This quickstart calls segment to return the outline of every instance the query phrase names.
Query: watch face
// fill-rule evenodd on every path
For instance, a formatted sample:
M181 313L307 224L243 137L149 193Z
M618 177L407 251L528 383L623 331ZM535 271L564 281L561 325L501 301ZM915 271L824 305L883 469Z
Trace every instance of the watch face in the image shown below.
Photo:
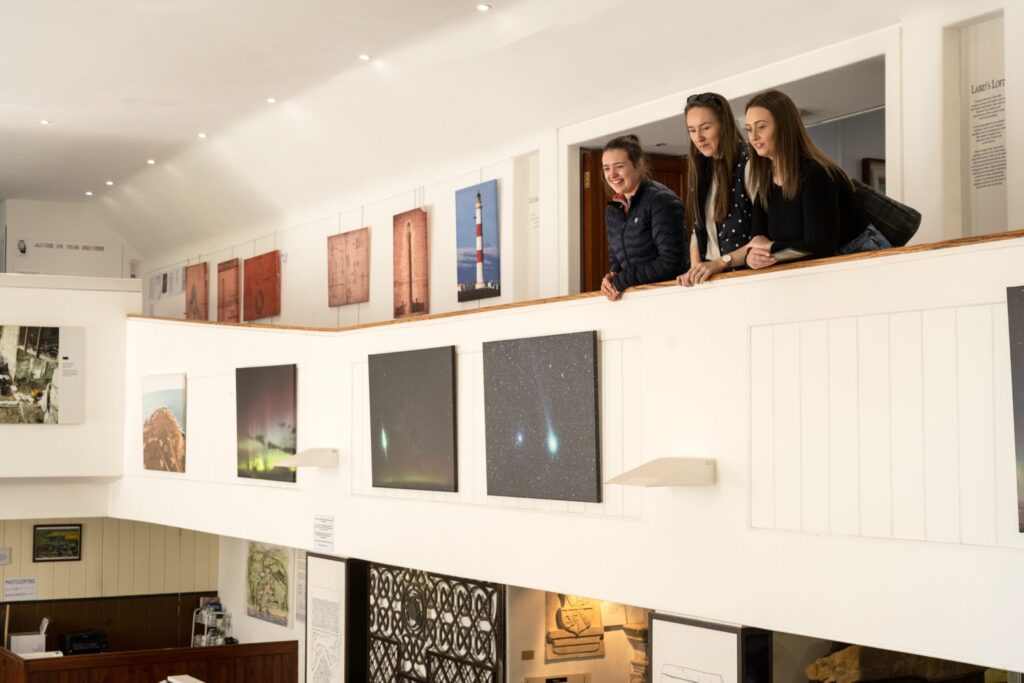
M722 255L722 260L726 265L730 265L732 261L732 256L730 255L724 255L723 257Z

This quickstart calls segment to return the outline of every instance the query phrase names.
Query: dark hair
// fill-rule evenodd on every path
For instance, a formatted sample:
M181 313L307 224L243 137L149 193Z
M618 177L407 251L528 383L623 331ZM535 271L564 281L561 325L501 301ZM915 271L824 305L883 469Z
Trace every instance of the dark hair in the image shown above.
M625 150L629 160L640 172L642 176L647 176L647 171L645 157L639 138L634 133L616 137L604 145L603 151L618 150Z
M721 126L719 137L719 156L710 159L701 155L690 137L689 147L687 180L686 225L691 230L698 225L698 217L702 216L705 222L710 220L719 221L724 220L729 212L731 175L736 159L741 153L743 140L736 123L730 104L723 96L716 93L701 93L688 96L684 110L684 122L687 114L694 108L704 108L712 112L718 119ZM715 179L718 190L716 196L713 216L703 216L704 207L699 204L700 184L705 177Z
M806 130L797 107L790 97L778 90L768 90L754 96L745 107L747 111L754 107L764 108L773 116L775 127L775 152L777 165L776 174L781 180L783 193L787 199L794 199L799 188L801 162L805 159L810 159L822 166L831 179L839 178L853 186L845 172L812 142ZM759 156L752 147L750 153L750 194L767 209L767 191L772 181L773 169L772 160Z

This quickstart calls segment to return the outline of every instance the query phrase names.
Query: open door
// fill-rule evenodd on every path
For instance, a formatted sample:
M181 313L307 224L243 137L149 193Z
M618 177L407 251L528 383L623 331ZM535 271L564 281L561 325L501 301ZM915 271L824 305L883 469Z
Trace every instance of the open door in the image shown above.
M604 181L601 161L602 149L580 149L581 175L581 269L580 292L600 291L602 278L608 272L609 260L604 215L609 196ZM687 167L685 157L647 154L648 168L652 179L665 185L682 198L685 192Z

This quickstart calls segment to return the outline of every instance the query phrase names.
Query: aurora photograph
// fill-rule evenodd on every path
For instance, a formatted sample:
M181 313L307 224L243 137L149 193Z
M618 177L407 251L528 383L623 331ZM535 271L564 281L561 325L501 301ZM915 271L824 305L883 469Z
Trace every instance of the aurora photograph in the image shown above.
M454 345L437 348L369 355L369 377L372 482L375 487L454 492L457 488L456 397Z
M238 477L288 482L296 482L295 468L275 468L274 464L296 454L296 365L284 365L236 369L237 461L237 473Z
M586 332L483 343L485 399L487 491L489 495L588 502L601 502L596 332Z
M1018 530L1024 534L1024 286L1007 288L1007 300L1012 389L1016 459L1016 477L1018 497Z

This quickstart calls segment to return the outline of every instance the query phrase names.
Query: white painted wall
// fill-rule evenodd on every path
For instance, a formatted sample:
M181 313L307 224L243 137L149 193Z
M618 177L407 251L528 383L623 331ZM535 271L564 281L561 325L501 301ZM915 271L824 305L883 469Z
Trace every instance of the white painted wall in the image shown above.
M57 202L10 199L4 202L8 235L6 255L9 272L15 273L117 278L129 277L131 260L141 260L140 254L118 234L93 202ZM70 245L103 246L102 251L65 248ZM37 247L36 243L65 244L64 249ZM25 254L20 253L18 246L19 240L25 240L27 249Z
M1015 627L1024 598L1024 538L1017 534L1006 333L994 328L990 336L992 373L969 377L969 365L946 366L944 373L913 374L914 358L892 363L903 391L962 408L930 413L924 453L947 461L971 462L977 445L979 468L943 469L926 502L930 514L961 511L933 536L875 532L896 510L882 495L894 476L876 460L888 454L894 464L918 457L920 444L896 428L915 425L910 401L870 402L892 384L883 360L870 355L871 325L856 335L837 335L828 368L800 375L800 359L820 359L820 354L769 356L758 337L779 325L879 319L924 311L947 317L966 307L990 307L998 320L1008 284L1019 284L1024 239L730 279L691 291L673 287L636 293L615 304L591 298L336 333L240 328L135 319L129 321L124 477L111 485L111 515L309 549L313 514L332 514L338 522L335 553L461 576L587 595L700 617L1018 670L1024 669ZM654 457L692 455L718 458L719 484L709 488L643 490L606 485L604 503L588 504L496 498L486 495L481 343L488 340L592 329L600 331L602 470L606 478ZM371 488L366 354L455 343L458 355L460 492L418 493ZM256 483L235 478L234 367L298 362L299 448L333 446L342 453L338 468L301 470L296 485ZM189 472L183 477L159 476L141 469L139 378L164 371L189 373ZM796 501L821 489L793 488L811 462L827 453L837 482L827 506L836 516L794 516ZM951 340L951 330L890 325L889 338L903 351ZM790 398L801 376L811 382L835 375L828 401L803 401L803 411ZM962 516L989 495L996 496L988 517ZM917 359L928 367L942 358L925 353ZM778 399L764 410L767 390ZM951 527L980 533L946 534ZM951 272L964 275L950 287Z
M140 281L32 275L0 274L0 314L6 324L79 327L85 329L85 421L78 425L0 425L0 476L14 478L41 477L107 477L120 475L122 469L124 385L127 314L141 312ZM59 497L54 502L28 496L20 517L51 517L58 514L46 506L63 504Z

